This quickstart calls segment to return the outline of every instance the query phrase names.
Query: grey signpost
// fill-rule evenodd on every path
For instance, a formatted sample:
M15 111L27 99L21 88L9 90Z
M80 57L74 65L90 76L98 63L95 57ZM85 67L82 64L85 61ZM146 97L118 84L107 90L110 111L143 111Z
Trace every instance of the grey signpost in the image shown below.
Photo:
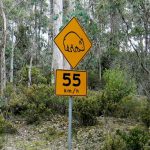
M72 112L73 100L71 96L69 98L69 123L68 136L68 149L71 150L72 148Z

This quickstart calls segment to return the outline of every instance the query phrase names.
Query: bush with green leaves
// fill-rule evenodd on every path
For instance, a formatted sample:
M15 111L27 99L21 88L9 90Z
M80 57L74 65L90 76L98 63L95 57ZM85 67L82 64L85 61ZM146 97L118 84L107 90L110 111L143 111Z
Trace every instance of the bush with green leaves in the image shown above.
M66 97L60 97L55 95L54 92L54 88L53 86L49 86L44 84L40 84L38 85L33 85L30 87L26 89L25 95L27 96L28 102L31 106L31 104L35 106L34 107L39 109L38 111L39 113L43 112L46 108L50 108L53 112L59 112L65 114L66 108Z
M128 95L136 93L136 85L134 80L129 78L126 73L126 72L118 68L114 69L110 69L105 71L103 75L103 77L105 84L102 97L103 105L103 109L108 113L112 114L123 97L128 96Z
M1 111L5 110L6 106L6 102L4 97L0 96L0 109Z
M136 91L136 85L134 80L129 78L129 76L127 76L126 72L118 68L114 69L107 70L105 71L103 76L105 83L104 91L106 95L107 99L108 99L114 102L115 104L115 102L119 102L122 98L131 94L134 94Z
M11 96L7 106L5 109L6 110L8 110L11 114L20 115L22 112L27 110L27 103L28 105L27 101L27 97L22 93L18 93L14 92Z
M24 115L26 119L27 123L37 123L43 118L49 118L46 116L50 116L50 115L55 113L64 114L68 113L68 97L56 96L54 93L54 88L53 86L49 86L45 84L33 84L32 86L28 87L24 86L24 87L20 86L19 90L16 90L13 94L12 92L10 100L8 104L9 108L13 114ZM101 92L97 91L88 91L88 96L84 97L75 97L73 103L74 101L73 109L74 115L81 125L94 125L96 122L96 116L102 113L101 100Z
M17 133L17 129L15 127L11 122L6 120L1 114L0 117L0 135L3 134L7 133L12 134Z
M128 96L127 96L122 99L118 104L116 112L119 116L120 117L126 117L135 118L139 120L141 119L141 115L146 108L148 104L147 99L147 98L143 96L134 95L130 96L132 95Z
M20 85L17 87L16 88L12 94L10 94L10 99L8 102L7 108L5 105L4 111L5 109L9 110L12 114L19 115L25 115L25 117L27 121L27 123L30 123L39 122L40 119L48 116L53 113L54 114L55 113L66 114L67 108L67 104L68 100L66 100L66 97L59 97L54 94L54 86L50 86L45 84L33 84L32 86L28 87Z
M6 90L5 88L4 95L5 99L10 99L12 94L15 92L15 88L12 83L7 83Z
M46 77L43 76L45 75L43 75L41 70L38 68L33 66L31 71L32 83L33 84L46 84L47 82L47 81ZM20 84L27 85L29 79L28 78L28 70L29 70L28 66L23 67L19 72L18 70L17 76L17 80Z
M88 77L88 85L89 89L93 90L97 90L100 86L100 82L98 74L94 73L96 72L90 71L89 70Z
M146 108L141 112L141 118L144 124L148 127L150 127L150 103L148 103Z
M119 135L113 134L108 134L105 139L104 144L102 150L127 150L127 147L125 142Z
M84 97L75 97L73 103L73 110L74 116L78 121L81 125L85 125L85 126L89 125L93 125L96 124L96 117L99 113L100 109L99 111L100 108L99 103L100 105L99 101L100 101L101 94L98 90L97 92L95 91L88 91L88 96Z
M52 94L51 92L51 88L48 86L44 84L39 84L37 85L35 84L30 87L25 89L24 92L25 95L27 99L26 98L27 105L27 109L24 113L26 117L27 123L32 123L37 122L42 118L44 117L47 112L51 113L50 107L49 109L48 106L48 102Z
M144 148L148 142L150 138L150 135L148 131L141 127L135 127L128 132L121 131L119 130L117 131L117 135L119 135L125 142L127 146L127 150L144 150Z
M43 84L39 84L37 85L35 84L30 87L20 87L20 91L17 91L12 94L8 106L9 106L9 110L16 115L17 114L25 115L25 117L27 121L27 123L37 123L39 122L41 118L46 118L52 114L58 113L63 115L68 113L68 97L63 96L56 96L54 93L54 87ZM81 125L94 125L96 122L96 116L102 113L101 92L97 91L88 91L88 96L84 97L75 97L73 103L73 110L75 118L78 120Z

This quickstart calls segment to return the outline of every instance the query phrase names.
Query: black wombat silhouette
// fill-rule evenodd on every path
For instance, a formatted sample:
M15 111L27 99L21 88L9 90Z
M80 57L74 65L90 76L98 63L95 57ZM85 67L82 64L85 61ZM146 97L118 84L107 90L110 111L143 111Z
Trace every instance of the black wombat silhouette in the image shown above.
M66 34L63 40L63 43L65 51L72 52L78 52L86 50L85 49L84 42L82 38L80 38L80 36L76 33L74 31L70 31L70 32Z

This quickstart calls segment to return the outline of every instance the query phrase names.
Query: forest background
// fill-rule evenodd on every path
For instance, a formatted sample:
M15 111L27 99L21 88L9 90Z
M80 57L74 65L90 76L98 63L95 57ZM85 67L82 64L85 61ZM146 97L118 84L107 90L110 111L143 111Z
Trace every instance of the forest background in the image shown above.
M150 125L150 39L150 0L75 0L0 0L0 92L1 124L6 124L0 126L0 132L5 134L7 127L7 120L11 124L15 116L25 116L26 122L30 124L40 122L41 119L48 118L49 114L57 114L66 115L68 110L68 104L67 97L57 97L54 93L54 73L56 69L68 69L69 65L57 47L54 43L54 38L68 22L73 17L77 17L91 41L93 45L90 51L75 70L88 70L88 95L85 97L76 97L74 100L74 106L73 110L74 118L81 126L97 125L97 117L102 116L106 117L125 118L135 119L142 122L146 129L138 128L138 132L142 131L145 134ZM131 143L126 142L126 147L128 150ZM148 140L144 140L142 146L146 144Z

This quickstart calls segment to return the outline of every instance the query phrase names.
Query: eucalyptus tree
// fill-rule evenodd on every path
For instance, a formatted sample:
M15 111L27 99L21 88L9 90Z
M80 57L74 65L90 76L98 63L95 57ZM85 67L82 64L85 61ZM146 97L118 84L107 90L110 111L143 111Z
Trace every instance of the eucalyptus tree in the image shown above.
M5 54L6 45L7 29L7 23L5 11L3 2L4 1L0 0L0 18L1 16L0 20L2 25L2 31L1 36L2 34L0 41L0 69L1 71L0 76L1 82L0 80L1 85L0 87L1 95L3 95L4 90L6 86L6 69Z
M42 0L38 1L31 0L29 1L23 1L17 8L12 11L11 16L12 16L12 20L15 24L17 29L14 33L15 37L15 43L14 62L14 68L15 73L23 67L28 66L29 81L28 84L29 86L31 83L31 75L32 65L36 65L38 67L42 67L44 58L43 57L44 52L45 54L45 49L47 49L47 42L44 36L43 36L46 32L48 24L47 10L48 6L47 2ZM13 13L14 15L13 17L12 15Z
M63 20L63 0L54 0L56 1L51 1L51 5L53 6L53 38L59 33L61 26L62 28ZM63 56L62 54L58 48L55 44L53 44L52 59L52 72L53 74L55 70L58 69L62 69L63 67ZM54 83L54 77L53 75L52 80L51 82Z
M146 0L134 0L125 2L124 0L120 1L125 4L123 5L126 7L120 7L120 5L122 4L118 3L118 10L119 14L121 17L123 26L122 31L127 39L127 46L129 50L133 51L136 55L136 59L133 67L135 72L134 75L137 80L139 86L142 87L143 92L147 95L150 100L150 60L150 39L149 41L150 35L150 2Z

